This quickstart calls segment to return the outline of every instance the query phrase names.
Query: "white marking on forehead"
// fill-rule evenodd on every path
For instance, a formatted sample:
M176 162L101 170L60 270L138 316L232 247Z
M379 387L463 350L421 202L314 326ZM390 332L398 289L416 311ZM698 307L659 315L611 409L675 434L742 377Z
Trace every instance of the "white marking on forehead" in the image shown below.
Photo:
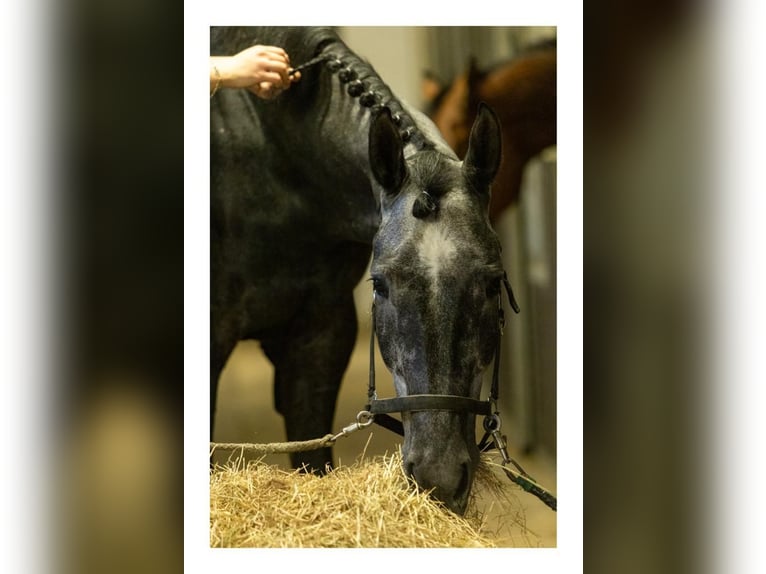
M432 288L436 289L441 270L451 262L457 254L458 246L456 241L448 232L446 226L440 223L435 222L426 224L418 247L418 251L421 261L425 265L432 283Z

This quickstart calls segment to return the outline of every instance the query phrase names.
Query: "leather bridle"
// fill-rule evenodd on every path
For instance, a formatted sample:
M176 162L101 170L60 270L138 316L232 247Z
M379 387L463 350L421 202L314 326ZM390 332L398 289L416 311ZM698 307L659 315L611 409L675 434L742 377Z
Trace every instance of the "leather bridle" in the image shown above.
M499 333L494 357L492 381L489 396L485 401L462 396L438 394L422 394L383 399L378 399L375 384L375 340L376 330L375 307L376 296L373 294L368 395L368 402L366 409L357 415L357 423L345 428L338 436L366 427L373 422L402 436L404 435L403 422L391 416L391 413L426 411L446 411L472 413L485 416L483 425L485 432L477 446L480 452L486 452L496 447L502 457L502 467L508 478L528 492L536 496L555 512L557 508L557 501L555 496L536 482L508 453L505 437L500 433L501 419L496 407L499 396L499 366L502 337L505 324L504 311L502 305L502 293L498 293L498 321ZM515 313L521 312L505 272L502 279L510 305ZM509 469L508 464L514 465L516 472Z

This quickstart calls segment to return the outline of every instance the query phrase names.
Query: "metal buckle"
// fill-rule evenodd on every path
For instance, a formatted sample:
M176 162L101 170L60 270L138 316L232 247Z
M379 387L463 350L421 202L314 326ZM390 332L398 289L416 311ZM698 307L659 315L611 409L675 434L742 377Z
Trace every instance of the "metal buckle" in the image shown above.
M368 411L363 410L358 413L356 418L356 422L343 428L339 433L332 437L332 442L343 436L347 436L372 424L374 419L374 415Z
M502 422L498 413L497 412L484 418L483 424L485 431L491 435L496 447L501 454L503 461L503 465L507 464L512 461L507 451L507 444L504 436L500 432Z

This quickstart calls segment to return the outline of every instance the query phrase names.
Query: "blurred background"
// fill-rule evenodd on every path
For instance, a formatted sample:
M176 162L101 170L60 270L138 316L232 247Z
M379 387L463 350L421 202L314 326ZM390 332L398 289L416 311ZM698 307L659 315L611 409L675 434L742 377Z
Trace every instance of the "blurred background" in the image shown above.
M10 572L182 572L185 535L187 556L204 561L208 539L195 525L207 523L207 505L181 507L183 492L204 500L208 476L184 475L183 429L201 445L207 440L207 422L184 417L185 376L184 360L205 352L184 340L185 310L205 307L208 297L189 298L191 283L184 280L184 257L206 260L204 231L183 228L184 211L208 191L205 177L182 180L182 148L205 116L209 25L241 22L242 13L258 20L258 5L236 12L217 2L215 19L203 9L182 25L180 7L168 3L80 1L9 3L0 21L7 87L0 93L5 111L2 226L4 363L9 398L3 404L11 448L2 491L7 520L2 543L3 568ZM762 444L764 287L762 157L764 124L763 5L749 0L648 2L590 2L583 29L582 3L560 2L557 33L578 59L585 38L585 200L587 240L584 286L585 475L559 481L559 491L585 483L585 556L588 572L762 572ZM518 23L517 6L475 2L447 23ZM507 417L515 452L523 452L532 433L519 417ZM563 534L556 554L571 562L555 571L582 571L577 548L565 551ZM715 305L698 297L701 287L716 290ZM703 274L687 274L687 262L696 261ZM416 102L417 88L395 87ZM519 277L511 276L525 312ZM417 21L440 20L430 11ZM574 305L558 306L559 318ZM315 20L327 21L327 6ZM385 78L398 74L380 67Z
M555 99L556 75L555 60L542 72L545 82L536 98L544 108L545 125L533 125L533 131L553 131L553 144L543 148L525 165L518 199L507 206L493 224L502 241L504 264L522 312L516 316L505 301L506 324L501 355L499 405L512 456L546 487L556 492L557 371L556 366L556 192ZM353 51L369 61L395 94L424 112L432 112L433 82L446 89L468 72L470 60L482 72L518 65L519 56L544 42L556 41L555 27L341 27L336 30ZM214 440L220 442L276 442L285 440L283 420L273 409L272 368L256 341L240 342L221 375ZM371 288L365 274L355 292L359 329L358 341L341 387L334 428L338 430L352 422L365 404L369 358ZM370 455L394 452L401 438L378 427L339 441L335 448L335 459L351 464L363 451ZM556 515L537 499L519 490L519 502L527 513L527 526L543 546L556 546ZM502 117L522 116L531 123L536 117L514 101L511 91L518 92L518 84L539 82L540 71L533 67L517 72L492 103L514 111L496 110ZM376 350L379 396L395 396L390 374ZM288 455L272 455L265 461L289 467ZM487 397L491 372L489 368L482 397ZM467 97L451 106L468 109ZM509 185L496 180L493 194ZM224 462L229 454L221 452L215 455L217 461ZM477 435L484 433L479 419ZM519 153L505 148L507 156Z

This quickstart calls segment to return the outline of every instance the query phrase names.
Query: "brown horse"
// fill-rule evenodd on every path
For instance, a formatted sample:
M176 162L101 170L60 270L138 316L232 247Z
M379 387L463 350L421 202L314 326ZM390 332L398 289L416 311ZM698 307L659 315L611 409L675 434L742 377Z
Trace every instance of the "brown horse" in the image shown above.
M547 42L530 48L520 55L487 71L480 71L472 59L467 71L456 78L450 86L444 87L432 74L427 74L423 84L424 97L430 104L429 114L447 142L461 158L465 155L470 132L480 102L485 102L497 112L502 128L503 159L494 184L490 207L490 218L494 223L505 208L518 201L524 168L528 162L545 148L556 144L556 42Z

